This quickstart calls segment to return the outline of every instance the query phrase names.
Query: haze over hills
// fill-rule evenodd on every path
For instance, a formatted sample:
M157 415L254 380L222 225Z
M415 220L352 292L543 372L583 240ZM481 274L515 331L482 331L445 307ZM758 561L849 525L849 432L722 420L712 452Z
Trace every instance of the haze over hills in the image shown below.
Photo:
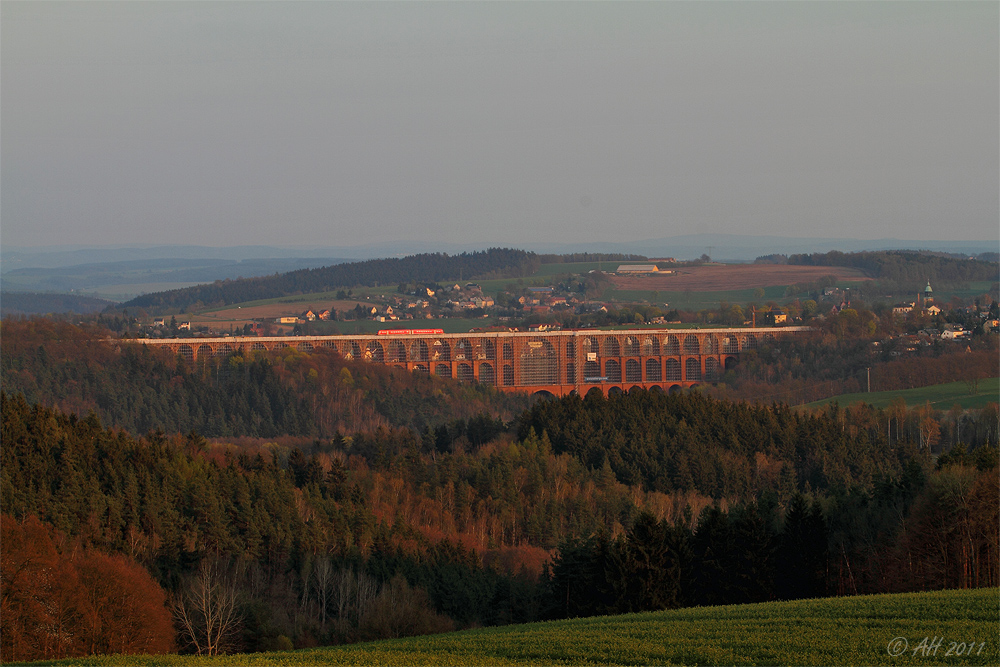
M26 268L59 268L89 264L167 259L206 260L233 262L268 259L293 259L306 262L340 263L344 261L409 255L424 252L456 253L483 249L497 244L488 242L454 243L401 240L350 246L312 246L300 245L278 246L249 245L225 247L186 245L58 246L8 247L0 251L0 269L3 273ZM869 240L849 238L763 236L732 234L690 234L634 241L582 243L534 243L518 244L522 249L542 253L603 252L639 253L650 257L669 256L682 260L696 258L705 253L720 261L751 261L762 254L815 252L911 249L973 254L998 250L1000 240L913 240L889 238Z

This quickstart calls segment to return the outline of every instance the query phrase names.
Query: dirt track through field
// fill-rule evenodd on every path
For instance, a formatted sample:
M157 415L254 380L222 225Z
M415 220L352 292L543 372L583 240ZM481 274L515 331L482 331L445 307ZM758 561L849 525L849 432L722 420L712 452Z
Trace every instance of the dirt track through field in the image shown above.
M631 290L683 291L689 290L702 292L747 289L810 283L828 276L834 276L837 281L862 281L868 279L861 270L841 267L770 265L748 265L709 265L683 268L672 274L633 276L616 276L611 279L618 289Z

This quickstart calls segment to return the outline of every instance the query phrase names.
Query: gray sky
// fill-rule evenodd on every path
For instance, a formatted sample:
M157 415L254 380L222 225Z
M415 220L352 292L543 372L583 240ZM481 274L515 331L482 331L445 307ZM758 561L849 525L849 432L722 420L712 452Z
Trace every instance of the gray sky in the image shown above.
M970 240L1000 238L1000 2L560 3L28 2L5 0L0 5L0 226L3 245L165 243L212 245L353 245L388 240L424 240L516 246L534 242L627 241L701 232L801 236Z

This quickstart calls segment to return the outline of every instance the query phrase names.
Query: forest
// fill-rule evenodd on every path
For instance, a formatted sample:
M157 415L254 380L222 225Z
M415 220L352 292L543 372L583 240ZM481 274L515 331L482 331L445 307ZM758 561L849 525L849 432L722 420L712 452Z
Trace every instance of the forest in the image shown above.
M399 258L377 259L339 264L313 269L306 269L268 276L219 281L208 284L139 296L121 305L124 309L133 308L183 311L198 304L202 306L218 306L292 295L327 291L342 287L392 285L413 281L434 283L438 281L520 277L532 274L541 262L534 253L504 248L492 248L487 250L451 255L440 253L426 253Z
M804 412L775 401L750 402L696 392L672 395L640 391L606 398L598 393L545 401L327 355L280 352L191 363L143 348L116 346L105 331L41 319L3 321L0 477L2 519L0 660L11 661L110 652L186 652L207 654L303 647L549 618L800 597L998 585L998 407L951 414L897 404L885 410L860 405ZM762 378L777 361L764 349L750 366ZM208 628L208 613L227 619Z
M842 266L860 269L879 281L883 288L891 286L912 291L923 288L925 282L930 281L935 284L951 284L975 281L997 281L1000 268L995 258L971 261L967 259L948 256L941 253L926 253L911 251L873 251L849 253L833 251L826 253L798 254L787 257L787 264L815 266Z

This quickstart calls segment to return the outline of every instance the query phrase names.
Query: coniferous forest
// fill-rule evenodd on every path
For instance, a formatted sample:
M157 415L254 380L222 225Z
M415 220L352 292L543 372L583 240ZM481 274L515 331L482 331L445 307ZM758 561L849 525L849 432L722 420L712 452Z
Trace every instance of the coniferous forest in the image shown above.
M539 401L433 377L416 376L331 355L287 351L192 364L144 348L93 342L102 332L48 320L3 322L0 477L2 595L0 658L9 661L103 653L182 651L206 654L302 647L525 621L700 605L880 592L997 586L999 570L997 404L953 417L899 406L885 411L861 405L809 413L785 405L724 400L697 392L673 395L641 392Z

